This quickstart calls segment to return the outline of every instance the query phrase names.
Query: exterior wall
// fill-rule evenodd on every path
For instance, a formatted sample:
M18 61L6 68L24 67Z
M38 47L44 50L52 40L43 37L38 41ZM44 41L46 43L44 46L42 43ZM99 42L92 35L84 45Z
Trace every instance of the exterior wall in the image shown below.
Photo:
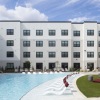
M14 63L15 67L20 66L20 22L0 22L0 66L3 66L5 69L6 63ZM9 51L14 51L14 57L12 58L7 58L6 56L6 52ZM5 35L7 34L6 29L14 29L14 35ZM14 40L14 46L6 46L7 40Z
M29 22L11 21L5 22L7 21L1 21L0 24L0 66L1 66L5 67L7 62L12 62L14 63L14 67L18 67L19 66L23 67L23 64L24 62L29 60L31 63L31 67L35 67L33 68L36 69L36 63L40 62L43 63L43 69L45 66L47 70L49 67L49 65L48 65L50 62L55 63L58 61L59 63L59 68L61 65L61 63L68 63L68 69L69 69L75 65L72 64L76 63L80 63L80 67L83 69L87 68L87 63L92 62L94 63L94 69L98 67L100 67L100 58L98 58L98 52L100 52L100 47L98 47L98 41L100 41L100 36L98 36L98 32L100 29L100 24L98 24L95 22L74 23L68 22ZM6 56L6 52L9 51L14 51L14 57L12 58L7 58ZM50 47L48 46L48 42L49 40L53 40L56 41L56 46L54 47ZM8 40L14 40L14 46L8 47L6 45L6 41ZM14 35L6 35L6 29L14 29ZM52 51L56 52L56 57L54 58L49 58L48 56L48 52L52 52ZM23 47L23 41L25 40L29 40L30 42L30 47ZM68 42L68 47L61 47L61 41L63 40L67 40ZM54 36L49 36L48 34L48 30L56 30L56 35ZM36 47L36 41L37 41L39 40L43 41L43 47ZM90 40L94 41L94 47L87 47L87 41L88 41ZM63 29L68 30L68 36L61 36L61 30L65 30ZM43 52L43 58L36 58L36 52L40 52L38 51ZM91 30L93 29L94 31L94 36L87 36L87 30ZM28 52L26 51L30 52L30 58L23 58L23 52ZM61 52L64 52L62 51L68 52L68 58L62 58L61 56ZM87 52L92 52L90 51L94 52L94 58L87 58ZM23 36L23 30L30 30L30 36ZM36 36L36 30L43 30L43 36ZM73 47L73 41L80 41L80 47ZM73 52L80 52L80 58L73 58ZM73 36L73 31L74 31L76 30L80 31L80 36L78 37Z
M80 67L83 68L83 52L82 54L83 50L83 24L72 24L72 47L71 45L72 51L71 50L72 54L74 53L72 52L80 52L80 58L73 58L73 55L72 56L72 66L75 66L73 64L76 63L80 63ZM73 47L73 41L80 41L80 47ZM73 31L80 31L80 36L73 36Z
M97 35L98 35L97 38L97 53L100 52L100 47L98 47L98 42L100 41L100 37L98 33L100 30L100 24L98 24L97 27L97 32L98 30ZM97 55L98 60L97 58L97 67L100 67L100 59Z
M97 67L97 57L98 59L97 48L98 47L97 43L98 45L97 40L98 34L97 27L97 23L91 23L93 24L89 23L84 23L84 41L83 45L84 43L83 48L84 60L83 58L84 64L84 69L86 67L87 69L87 63L89 63L93 62L94 64L94 69L98 68ZM87 47L87 41L92 41L90 40L94 41L94 47ZM87 36L87 30L94 30L94 36ZM94 58L87 58L87 52L94 52Z
M23 66L23 62L27 61L25 60L30 60L31 63L32 61L31 66L33 66L36 70L36 62L43 62L43 67L46 67L48 70L48 64L49 62L56 63L57 61L59 62L59 66L61 66L61 62L68 62L68 66L70 66L69 69L71 66L71 23L66 23L68 24L64 23L21 23L21 39L21 43L23 43L22 41L25 40L31 40L31 47L28 48L22 47L21 48L21 66ZM29 59L25 58L23 58L23 51L27 51L27 49L31 52L31 57ZM30 36L25 37L24 35L23 37L23 31L24 29L28 29L31 30ZM50 40L55 40L56 42L56 46L54 47L50 47L49 48L48 43ZM68 51L68 58L61 58L61 51ZM52 51L56 52L56 57L54 58L49 58L48 56L48 52L52 52ZM64 29L68 29L68 36L61 36L61 30ZM68 40L68 47L61 47L61 41L64 40ZM56 35L54 36L49 36L48 34L48 30L56 30ZM36 47L36 41L38 40L43 41L43 47ZM39 51L43 52L43 58L36 58L36 52ZM43 36L36 36L36 30L43 30Z

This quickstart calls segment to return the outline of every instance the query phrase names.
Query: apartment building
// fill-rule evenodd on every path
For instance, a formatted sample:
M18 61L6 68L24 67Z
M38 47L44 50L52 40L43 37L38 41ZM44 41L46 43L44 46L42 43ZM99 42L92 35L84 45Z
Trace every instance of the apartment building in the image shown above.
M26 61L30 61L31 62L31 66L35 69L40 69L44 70L44 68L49 69L55 68L58 67L67 68L69 69L73 67L77 69L77 68L88 69L92 68L92 70L98 68L96 67L100 67L100 23L95 21L86 21L81 23L66 21L26 21L12 20L6 21L8 20L1 20L0 23L0 67L6 67L10 68L17 67L24 67Z

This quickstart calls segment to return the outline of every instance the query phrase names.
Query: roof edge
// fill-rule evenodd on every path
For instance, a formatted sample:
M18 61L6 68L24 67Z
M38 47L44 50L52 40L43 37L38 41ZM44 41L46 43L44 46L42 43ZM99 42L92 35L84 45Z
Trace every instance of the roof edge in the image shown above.
M0 22L22 22L19 20L0 20Z
M27 23L67 23L78 24L91 23L95 23L100 24L100 22L94 21L90 21L78 22L66 21L26 21L14 20L0 20L0 22L14 22Z

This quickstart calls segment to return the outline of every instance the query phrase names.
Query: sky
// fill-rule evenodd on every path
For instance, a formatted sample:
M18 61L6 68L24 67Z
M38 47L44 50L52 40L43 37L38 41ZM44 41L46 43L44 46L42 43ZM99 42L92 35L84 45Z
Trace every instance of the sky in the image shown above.
M75 22L92 21L96 21L100 22L100 0L0 0L0 20L13 20L30 21L70 21Z

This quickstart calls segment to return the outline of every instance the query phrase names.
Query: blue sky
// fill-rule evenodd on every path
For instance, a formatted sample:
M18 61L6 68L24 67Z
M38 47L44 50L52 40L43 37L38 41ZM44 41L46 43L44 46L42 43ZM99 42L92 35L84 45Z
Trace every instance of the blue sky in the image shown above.
M41 21L70 21L77 22L90 21L94 20L96 21L100 21L100 0L0 0L0 20L24 20Z

